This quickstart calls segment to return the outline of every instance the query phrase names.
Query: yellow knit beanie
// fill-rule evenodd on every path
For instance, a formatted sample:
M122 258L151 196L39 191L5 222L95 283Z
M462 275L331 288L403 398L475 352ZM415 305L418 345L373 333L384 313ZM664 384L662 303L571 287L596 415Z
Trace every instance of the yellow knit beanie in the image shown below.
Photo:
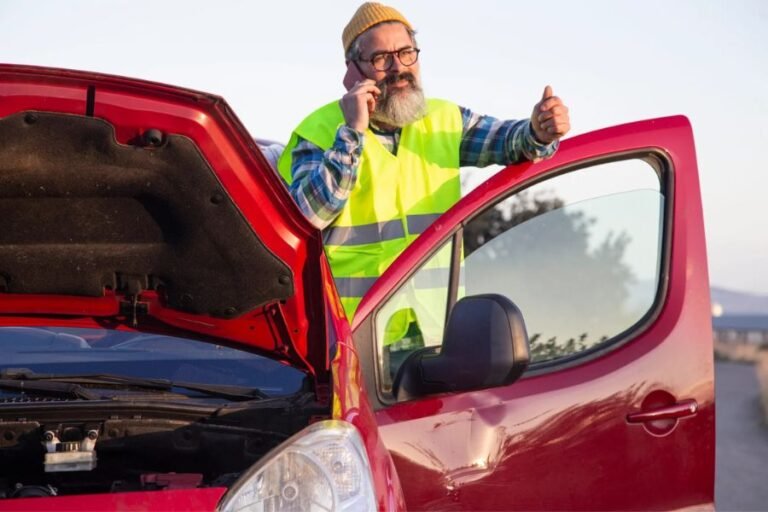
M373 26L383 22L392 21L396 21L404 24L408 29L413 30L411 24L394 8L374 2L366 2L360 6L344 29L342 36L342 40L345 53L349 48L355 39L361 34Z

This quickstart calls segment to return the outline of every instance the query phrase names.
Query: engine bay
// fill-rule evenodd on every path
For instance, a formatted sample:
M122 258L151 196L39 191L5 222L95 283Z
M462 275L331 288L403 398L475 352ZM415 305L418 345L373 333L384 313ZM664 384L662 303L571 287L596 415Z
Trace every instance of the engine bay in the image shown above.
M311 394L219 407L169 403L99 404L91 402L0 404L0 499L212 487L229 487L242 473L277 445L309 424L312 419L322 414Z

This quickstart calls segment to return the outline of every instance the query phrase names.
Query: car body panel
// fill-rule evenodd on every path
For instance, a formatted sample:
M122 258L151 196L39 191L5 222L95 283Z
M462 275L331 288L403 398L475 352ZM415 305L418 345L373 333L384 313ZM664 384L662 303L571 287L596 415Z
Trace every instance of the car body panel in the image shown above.
M107 510L154 510L172 512L178 512L194 510L215 510L219 501L226 491L224 487L215 487L199 489L183 489L143 492L120 493L76 496L42 497L23 499L4 500L0 501L0 510L27 511L38 511L45 510L65 512L99 512Z
M377 496L379 510L405 510L406 508L399 477L391 457L385 447L376 424L376 419L362 384L361 370L358 358L350 338L345 342L339 342L336 356L332 362L332 373L334 377L332 414L334 419L340 419L355 425L360 433L366 447Z
M618 126L565 141L553 159L534 165L527 163L505 169L473 192L435 223L376 284L360 306L353 328L365 324L365 317L437 247L478 210L543 175L610 155L649 149L665 154L672 164L672 205L666 273L662 277L660 304L655 314L617 346L579 364L535 372L509 386L470 392L446 394L380 407L376 414L383 441L394 457L409 509L546 509L637 510L712 505L714 486L714 387L708 281L701 206L692 134L688 121L680 116ZM641 424L628 423L627 416L640 410L648 397L666 396L672 402L695 400L698 407L694 415L679 419L672 430L658 435Z
M278 176L269 166L251 138L224 101L215 96L149 82L93 73L10 65L0 65L0 118L27 110L94 117L106 121L114 127L117 144L126 145L150 129L187 137L195 143L225 190L260 239L277 258L293 270L295 294L283 304L272 303L229 320L193 314L165 307L161 297L149 290L137 299L147 304L151 315L161 322L166 330L178 329L241 344L254 346L312 372L327 370L323 315L311 297L320 296L319 263L322 250L320 236L300 214ZM70 297L11 294L0 294L0 322L4 325L54 325L42 315L54 316L75 314L99 319L116 316L122 296L106 291L104 297ZM274 339L253 336L252 331L277 333Z
M353 343L351 330L338 296L327 259L323 256L322 264L328 327L329 345L333 354L329 354L332 379L330 389L332 405L331 410L332 418L349 422L357 427L366 448L377 494L378 509L396 511L406 509L400 481L392 459L383 443L370 402L363 383L362 369L358 355Z

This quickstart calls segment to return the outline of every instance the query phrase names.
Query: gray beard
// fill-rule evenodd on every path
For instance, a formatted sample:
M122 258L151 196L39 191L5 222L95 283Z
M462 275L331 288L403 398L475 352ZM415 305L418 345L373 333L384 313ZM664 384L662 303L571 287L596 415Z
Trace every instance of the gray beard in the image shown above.
M422 88L417 84L413 82L407 90L393 94L389 89L387 84L380 84L381 94L377 100L375 109L371 115L372 121L376 124L386 125L400 128L419 120L426 116L426 103Z

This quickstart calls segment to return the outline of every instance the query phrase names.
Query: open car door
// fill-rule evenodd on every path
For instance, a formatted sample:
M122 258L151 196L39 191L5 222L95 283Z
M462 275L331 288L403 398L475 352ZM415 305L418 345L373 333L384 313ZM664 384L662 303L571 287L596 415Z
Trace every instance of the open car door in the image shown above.
M688 119L678 116L634 123L589 133L563 142L557 154L549 161L510 166L473 191L427 230L378 281L359 306L353 329L383 439L394 458L409 509L638 510L712 506L714 497L714 392L709 291L701 204L692 132ZM513 303L520 312L503 316L512 329L499 328L498 315L489 309L466 307L467 298L479 295ZM515 349L499 353L499 337ZM405 317L409 324L393 330L392 323ZM421 289L429 288L429 300L422 300Z

